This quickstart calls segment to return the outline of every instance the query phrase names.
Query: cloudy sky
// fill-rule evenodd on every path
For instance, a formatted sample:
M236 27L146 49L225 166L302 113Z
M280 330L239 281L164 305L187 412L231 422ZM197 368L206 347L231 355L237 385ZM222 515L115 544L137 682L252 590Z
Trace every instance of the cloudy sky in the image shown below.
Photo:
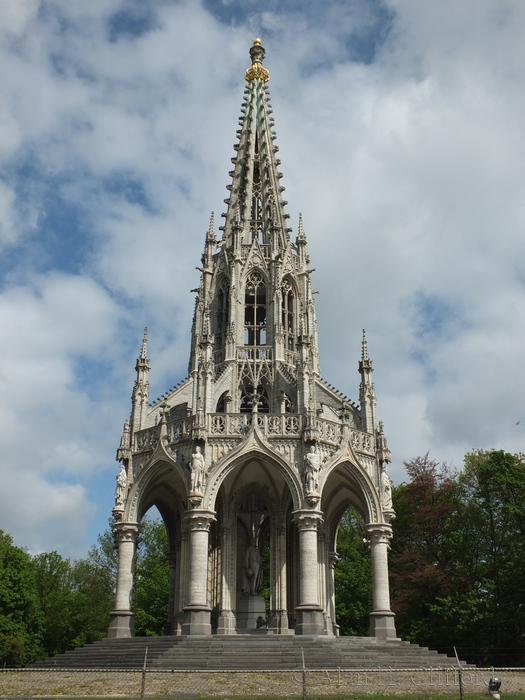
M313 266L323 377L357 401L361 331L366 327L379 408L393 456L390 474L397 484L405 479L403 461L423 453L461 468L463 454L474 447L523 451L525 439L525 3L521 0L266 0L3 0L0 10L0 324L0 527L33 552L56 549L66 556L82 556L106 525L112 508L116 472L115 452L130 405L131 389L144 326L148 325L152 399L186 376L194 287L211 211L222 214L251 43L256 35L263 41L293 236L301 211Z

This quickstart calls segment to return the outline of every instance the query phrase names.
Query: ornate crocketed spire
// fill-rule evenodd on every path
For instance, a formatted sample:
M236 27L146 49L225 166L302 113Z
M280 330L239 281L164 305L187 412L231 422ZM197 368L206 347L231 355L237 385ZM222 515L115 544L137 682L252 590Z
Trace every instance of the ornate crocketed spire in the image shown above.
M367 343L366 338L365 329L363 329L362 336L362 356L361 361L362 365L370 368L372 367L371 361L368 354Z
M362 355L359 364L359 372L361 376L360 389L360 400L362 415L362 429L368 432L374 432L376 424L375 413L376 399L374 385L372 379L373 368L371 359L368 354L367 344L365 335L365 331L363 328L362 351Z
M265 56L265 50L262 46L261 40L257 38L253 41L253 45L250 50L250 55L252 59L252 66L246 70L245 80L249 83L255 79L261 79L264 83L268 82L270 77L269 72L262 64Z
M144 334L140 356L140 360L144 360L147 359L147 327L145 327L144 332Z
M131 430L133 432L141 428L149 399L149 389L148 374L150 370L150 361L147 356L147 326L144 331L141 352L137 359L135 368L137 374L133 390L132 399Z

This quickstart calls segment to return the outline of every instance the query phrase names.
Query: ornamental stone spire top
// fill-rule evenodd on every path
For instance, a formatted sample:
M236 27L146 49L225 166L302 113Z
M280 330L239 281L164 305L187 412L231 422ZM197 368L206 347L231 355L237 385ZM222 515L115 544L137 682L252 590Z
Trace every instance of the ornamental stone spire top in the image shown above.
M268 82L270 77L269 72L262 64L265 56L265 50L262 46L262 42L258 37L253 41L253 45L250 49L250 55L252 59L252 66L246 70L245 80L249 83L256 79L261 79L264 83Z

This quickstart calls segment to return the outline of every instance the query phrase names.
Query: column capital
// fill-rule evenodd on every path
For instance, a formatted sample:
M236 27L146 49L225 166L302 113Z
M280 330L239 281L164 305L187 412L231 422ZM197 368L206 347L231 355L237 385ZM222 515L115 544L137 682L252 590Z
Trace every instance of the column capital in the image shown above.
M190 531L209 531L212 523L216 521L215 511L206 510L190 510L185 515L186 522Z
M323 513L320 511L302 510L292 511L293 521L296 524L299 531L317 530L319 525L323 522Z
M113 535L116 543L125 542L130 542L137 543L141 529L139 523L121 522L115 524L112 530Z
M328 559L330 569L334 569L338 562L340 558L336 552L329 552Z
M365 542L369 548L373 545L382 543L390 547L390 541L393 534L391 525L384 523L371 523L366 525L365 526L365 531L367 535Z

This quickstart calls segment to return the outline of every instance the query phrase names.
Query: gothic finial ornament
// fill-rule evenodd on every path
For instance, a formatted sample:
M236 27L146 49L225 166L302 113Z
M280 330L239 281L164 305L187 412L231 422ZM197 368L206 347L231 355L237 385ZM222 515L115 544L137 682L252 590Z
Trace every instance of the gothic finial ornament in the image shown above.
M260 79L265 83L269 82L270 75L268 70L262 66L265 55L265 50L262 46L262 42L258 37L253 41L253 45L250 49L250 55L252 59L252 66L246 70L245 80L249 83L256 79Z

